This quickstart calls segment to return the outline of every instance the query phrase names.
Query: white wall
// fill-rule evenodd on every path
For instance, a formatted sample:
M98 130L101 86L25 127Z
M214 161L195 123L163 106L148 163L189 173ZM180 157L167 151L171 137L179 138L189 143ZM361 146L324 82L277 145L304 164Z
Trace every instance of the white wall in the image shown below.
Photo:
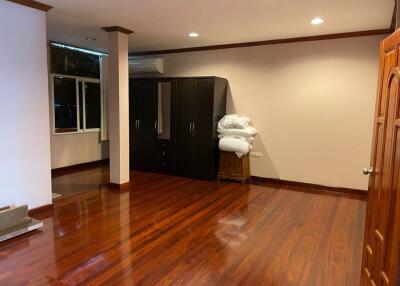
M6 1L0 1L0 70L0 129L1 133L0 148L0 180L2 184L0 192L0 206L11 204L28 204L29 208L33 208L51 203L50 142L49 138L48 87L46 44L46 25L44 12Z
M51 165L52 169L68 166L100 160L109 158L109 151L108 142L101 142L99 136L99 132L89 132L91 133L76 134L54 135L51 136Z
M254 47L164 55L166 72L163 76L199 76L214 75L229 79L230 89L227 106L228 113L237 113L249 116L259 132L252 150L264 153L262 158L251 157L251 175L326 185L363 189L367 189L367 178L361 174L361 168L369 166L379 55L379 42L383 36L363 37Z

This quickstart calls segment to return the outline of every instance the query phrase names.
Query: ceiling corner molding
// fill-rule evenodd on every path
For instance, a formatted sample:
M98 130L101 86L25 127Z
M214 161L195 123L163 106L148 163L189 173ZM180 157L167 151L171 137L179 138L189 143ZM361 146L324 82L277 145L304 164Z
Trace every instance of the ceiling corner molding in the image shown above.
M193 47L185 48L162 50L135 52L128 54L131 56L141 56L154 55L165 54L180 53L202 51L213 50L226 49L248 47L268 45L272 45L290 43L313 41L347 38L367 36L380 35L385 35L390 34L394 32L394 28L390 28L386 29L369 30L350 32L318 35L292 38L277 39L261 41L249 42L227 44L206 46Z
M108 27L103 27L102 29L107 32L114 32L116 31L127 34L130 35L128 34L134 33L134 31L118 26L112 26Z
M46 12L53 8L52 6L38 2L39 1L29 0L7 0L7 1L25 6L35 9L40 10Z

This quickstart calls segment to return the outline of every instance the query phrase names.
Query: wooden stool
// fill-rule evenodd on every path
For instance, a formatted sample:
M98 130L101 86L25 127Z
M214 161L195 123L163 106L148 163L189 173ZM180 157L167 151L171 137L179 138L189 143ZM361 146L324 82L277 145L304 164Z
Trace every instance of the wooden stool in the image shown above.
M250 172L249 153L245 155L240 158L233 152L220 151L219 169L218 174L218 179L226 179L230 180L239 181L243 183L249 180L250 182Z

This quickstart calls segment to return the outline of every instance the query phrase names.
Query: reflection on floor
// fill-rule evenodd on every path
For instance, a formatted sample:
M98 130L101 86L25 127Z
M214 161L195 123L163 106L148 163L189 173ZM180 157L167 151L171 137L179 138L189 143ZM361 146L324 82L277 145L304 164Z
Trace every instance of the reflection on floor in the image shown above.
M105 166L94 169L89 170L85 170L78 172L65 175L59 176L52 178L52 187L53 193L59 194L63 196L72 195L78 195L83 192L90 190L99 190L102 186L106 186L109 181L109 168L106 164Z
M359 285L359 278L365 208L365 198L347 195L289 190L255 185L243 185L235 183L203 181L142 172L133 172L133 183L130 192L119 194L110 192L105 184L108 174L107 168L99 168L53 179L54 192L66 195L55 200L55 209L34 216L45 223L43 229L7 242L0 244L0 285L77 285L267 285L324 286Z

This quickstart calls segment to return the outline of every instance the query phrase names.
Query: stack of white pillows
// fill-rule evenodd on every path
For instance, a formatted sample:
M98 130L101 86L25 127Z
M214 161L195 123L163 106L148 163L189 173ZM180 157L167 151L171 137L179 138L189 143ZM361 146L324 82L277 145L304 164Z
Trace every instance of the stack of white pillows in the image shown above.
M238 157L240 158L250 152L254 140L254 136L257 134L257 130L253 127L249 126L250 118L242 116L235 114L225 115L218 123L218 131L220 140L219 143L219 149L223 151L235 152Z

